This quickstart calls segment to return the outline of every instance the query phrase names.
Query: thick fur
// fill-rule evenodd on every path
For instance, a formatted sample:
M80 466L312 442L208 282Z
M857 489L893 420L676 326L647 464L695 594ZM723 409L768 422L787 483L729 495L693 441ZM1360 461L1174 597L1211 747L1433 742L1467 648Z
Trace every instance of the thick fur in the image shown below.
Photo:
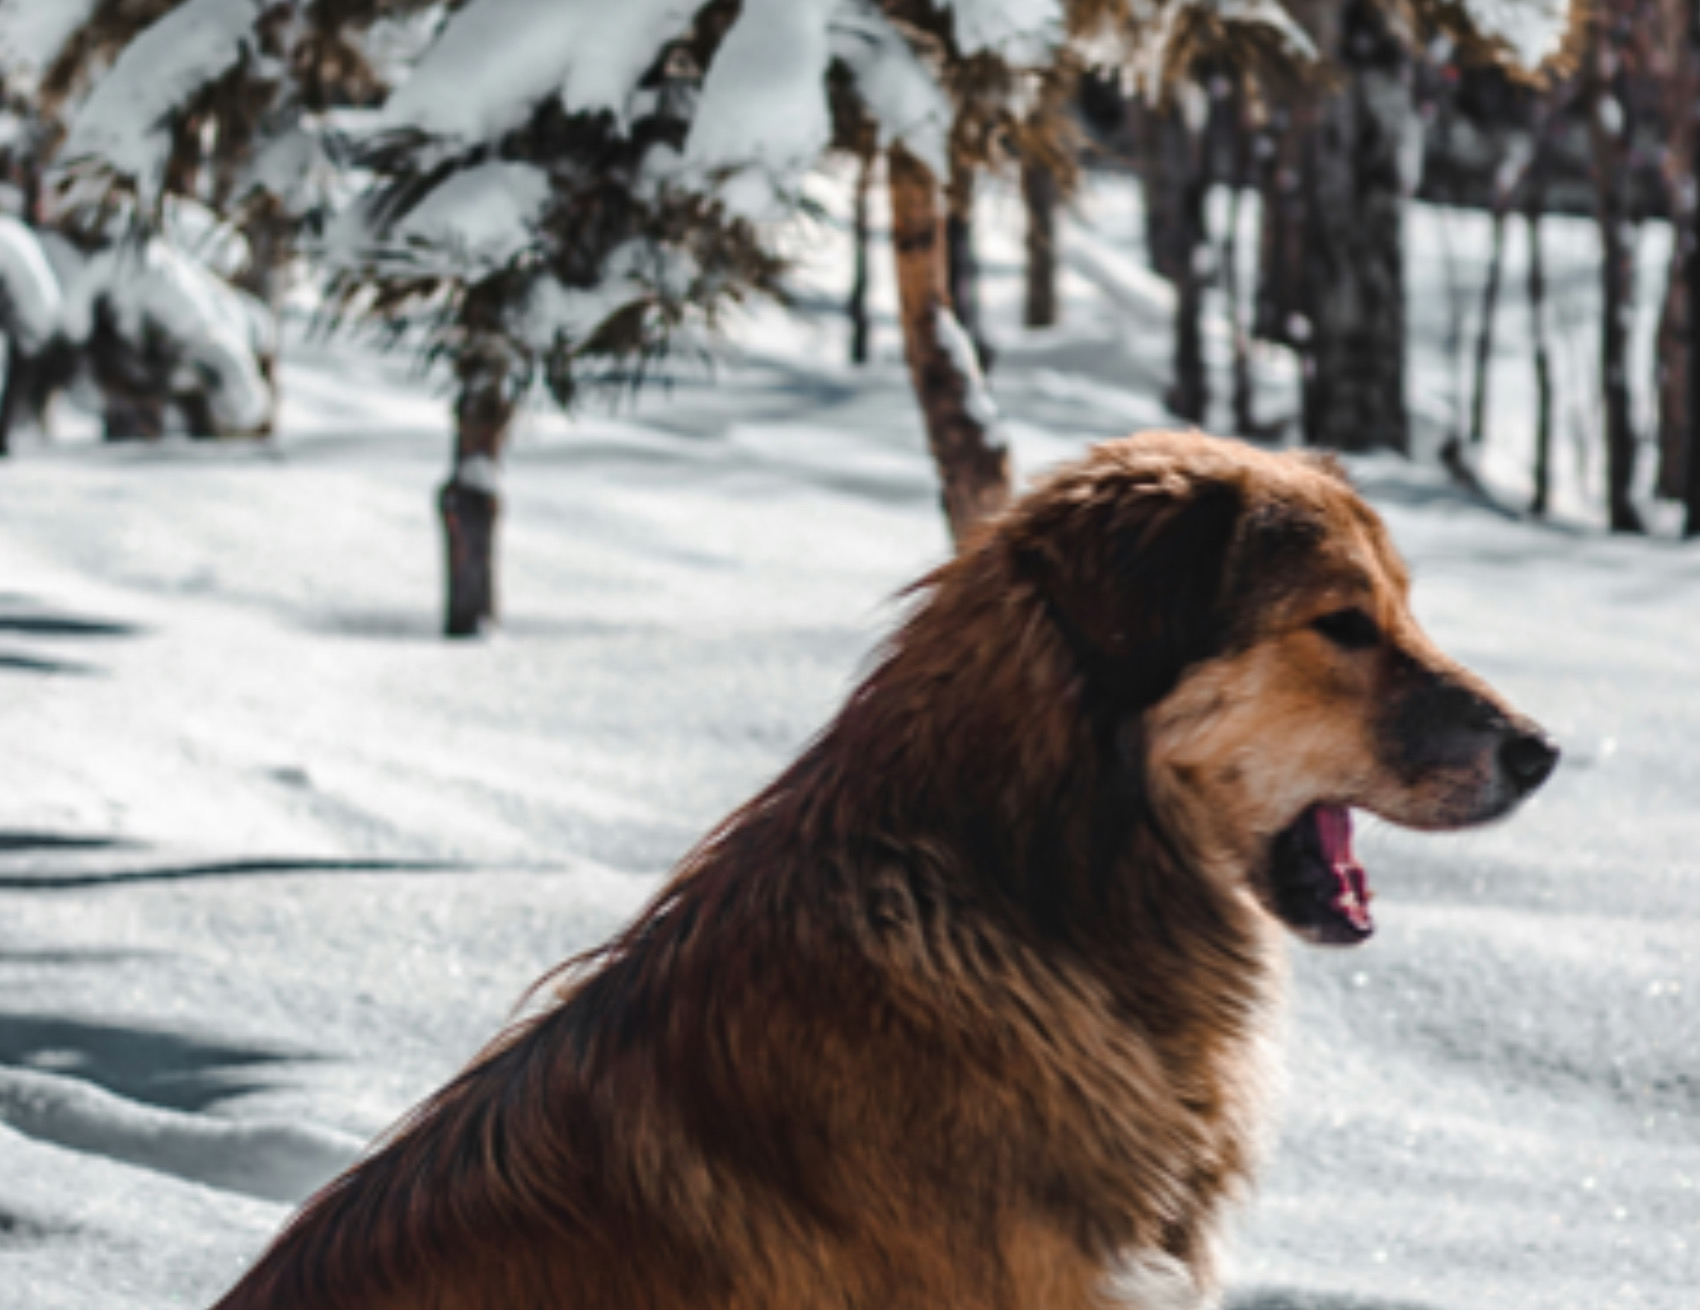
M1285 948L1261 866L1271 837L1317 800L1369 805L1400 821L1441 826L1482 816L1495 803L1479 750L1418 762L1384 706L1443 684L1511 724L1512 714L1425 643L1405 608L1404 575L1378 522L1330 465L1191 435L1153 434L1103 446L1029 495L923 584L917 606L871 674L803 756L688 856L663 894L616 941L572 967L552 1004L514 1027L357 1166L310 1201L220 1310L599 1310L1178 1306L1210 1299L1214 1241L1226 1205L1247 1186L1257 1154ZM1305 625L1342 602L1372 607L1387 639L1370 660L1337 650Z

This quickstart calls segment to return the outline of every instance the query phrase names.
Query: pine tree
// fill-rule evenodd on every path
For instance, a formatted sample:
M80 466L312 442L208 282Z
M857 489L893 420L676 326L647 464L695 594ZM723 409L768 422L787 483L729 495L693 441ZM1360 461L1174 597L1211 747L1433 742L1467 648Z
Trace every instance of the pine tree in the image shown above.
M218 181L206 160L230 134L224 124L252 114L252 77L241 76L255 51L228 37L261 7L215 0L100 0L56 6L13 0L0 36L0 62L8 87L25 87L33 119L27 155L17 163L23 196L21 217L40 232L62 286L62 320L46 361L26 352L18 361L29 375L7 388L6 419L41 406L44 390L64 380L70 350L104 394L109 438L158 435L173 408L193 435L268 431L274 400L272 377L275 332L266 309L231 288L181 241L191 235L208 250L229 250L202 200Z
M72 98L91 59L114 59L111 72L88 92L72 126L82 198L145 225L157 225L167 196L192 194L225 217L239 220L255 191L286 202L304 175L279 161L309 159L348 164L361 189L309 243L336 322L367 324L443 363L455 379L455 458L439 497L449 564L447 631L476 632L496 613L494 550L501 458L517 407L540 384L565 406L588 392L639 388L678 351L701 352L725 306L749 294L783 294L772 226L800 212L803 180L827 150L875 143L887 159L906 353L957 539L1008 496L1009 471L977 360L950 306L943 186L953 151L972 167L1034 157L1022 129L1033 84L1066 87L1084 44L1143 65L1157 82L1214 40L1293 51L1305 42L1277 0L1175 0L1154 9L1124 0L599 0L199 0L96 0L59 78ZM373 32L413 21L424 40L379 76L367 55ZM337 152L322 110L378 96L386 80L396 87ZM281 150L305 132L324 149Z

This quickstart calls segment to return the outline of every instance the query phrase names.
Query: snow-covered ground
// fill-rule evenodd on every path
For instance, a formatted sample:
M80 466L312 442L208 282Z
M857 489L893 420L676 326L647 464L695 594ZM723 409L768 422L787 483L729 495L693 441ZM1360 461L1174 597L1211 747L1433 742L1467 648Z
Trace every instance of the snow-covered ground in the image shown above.
M300 1198L477 1048L542 969L606 934L704 828L780 766L833 709L894 612L891 595L947 549L887 303L873 367L846 367L833 258L804 283L801 317L756 311L738 328L742 362L617 415L533 416L513 453L502 542L503 632L454 646L435 637L440 567L431 493L447 462L445 407L428 383L346 344L287 343L281 436L269 446L26 444L0 479L0 1310L118 1310L203 1305L233 1278ZM1366 948L1342 955L1299 951L1280 1149L1233 1247L1234 1310L1693 1310L1700 1293L1700 550L1519 522L1458 497L1430 472L1372 460L1357 469L1415 566L1418 608L1439 639L1549 726L1566 746L1566 765L1535 803L1502 828L1445 838L1365 833L1382 929ZM1006 198L988 197L985 298L1001 352L993 381L1024 471L1160 417L1167 352L1166 291L1143 271L1128 192L1103 185L1070 230L1064 327L1023 335L1014 325L1018 245ZM1510 489L1523 432L1510 318L1489 473ZM1446 403L1432 300L1423 302L1422 405ZM1291 368L1273 357L1265 413L1293 408ZM1589 292L1580 239L1566 280L1572 313ZM1469 220L1429 215L1417 247L1432 252L1440 224ZM836 258L836 234L807 238Z

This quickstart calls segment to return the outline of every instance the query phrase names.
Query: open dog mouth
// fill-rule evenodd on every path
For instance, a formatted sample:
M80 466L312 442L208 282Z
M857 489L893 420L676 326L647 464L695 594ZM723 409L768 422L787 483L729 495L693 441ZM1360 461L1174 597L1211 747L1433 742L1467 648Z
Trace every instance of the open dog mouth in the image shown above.
M1372 896L1364 871L1353 850L1351 811L1343 805L1319 804L1308 808L1295 822L1276 836L1271 848L1268 881L1274 911L1298 935L1317 944L1356 945L1374 934L1374 923L1369 907Z

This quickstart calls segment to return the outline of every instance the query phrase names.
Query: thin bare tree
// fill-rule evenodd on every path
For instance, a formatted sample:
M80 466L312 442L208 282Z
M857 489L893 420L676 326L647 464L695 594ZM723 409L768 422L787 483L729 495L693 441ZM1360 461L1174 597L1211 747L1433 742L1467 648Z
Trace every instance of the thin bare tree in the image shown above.
M1524 185L1523 204L1529 248L1527 275L1527 295L1536 398L1535 425L1530 514L1544 518L1550 509L1552 446L1554 409L1552 371L1547 332L1546 285L1542 222L1547 198L1548 145L1544 134L1537 134Z
M852 241L853 245L853 269L851 286L847 301L847 314L851 324L850 347L850 362L857 365L867 364L869 358L871 327L868 303L869 279L869 250L871 238L871 195L874 173L879 155L870 141L858 154L853 195Z
M1629 45L1641 7L1636 0L1595 0L1583 71L1597 222L1601 240L1601 385L1604 404L1608 523L1613 532L1639 533L1645 529L1631 498L1637 444L1628 365L1629 334L1635 307L1635 230L1630 195L1634 116L1624 49Z
M1690 93L1683 108L1687 131L1689 202L1680 231L1684 257L1689 338L1686 365L1688 389L1688 433L1683 494L1685 512L1683 536L1690 540L1700 536L1700 350L1692 339L1700 325L1700 198L1694 197L1694 187L1700 184L1700 95ZM1690 0L1684 43L1687 67L1694 76L1700 80L1700 4Z

